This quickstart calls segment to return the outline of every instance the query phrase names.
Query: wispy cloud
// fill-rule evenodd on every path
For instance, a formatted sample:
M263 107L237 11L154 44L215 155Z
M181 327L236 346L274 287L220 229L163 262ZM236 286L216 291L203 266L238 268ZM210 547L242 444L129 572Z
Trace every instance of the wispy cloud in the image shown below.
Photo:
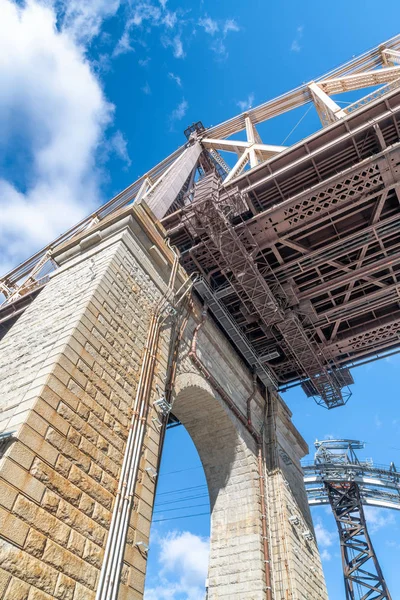
M323 525L322 520L318 520L315 526L315 530L316 538L321 555L321 559L324 561L329 561L332 557L331 553L328 549L335 543L336 534L330 531Z
M118 41L112 53L112 57L115 58L121 55L134 51L134 47L133 47L129 29L125 29L122 35Z
M143 68L148 66L151 60L151 57L147 57L144 59L139 59L138 62L139 66L143 67Z
M229 32L238 32L240 29L235 20L230 18L223 21L217 21L208 16L199 19L198 24L212 39L210 46L211 50L217 55L219 59L223 59L227 58L228 54L226 46L226 39Z
M182 82L180 77L169 71L168 76L171 80L175 81L175 83L179 86L177 87L182 87Z
M304 30L304 26L298 26L296 30L296 34L291 44L291 51L296 52L300 52L301 48L301 47L300 43L303 37Z
M396 519L392 512L391 512L386 509L378 508L380 507L365 506L364 511L368 527L371 533L375 533L381 529L396 523Z
M172 130L174 126L174 125L177 121L181 121L185 116L187 112L188 108L188 102L184 99L182 99L182 100L171 113L169 117L170 129Z
M114 49L113 56L115 57L133 50L132 35L142 36L146 34L154 28L159 28L165 32L171 32L178 24L179 19L177 12L170 11L166 8L167 2L154 3L150 1L144 1L133 4L129 12L129 16L126 20L123 32ZM178 48L179 45L175 38L180 38L179 34L171 37L169 33L167 38L171 40L170 46L172 46L175 56L184 57L183 49Z
M173 38L165 36L162 40L164 47L171 47L175 58L184 58L186 55L183 46L182 40L180 34L176 34Z
M381 429L383 425L383 421L381 420L379 415L377 414L375 414L374 417L374 422L375 426L377 429Z
M254 100L254 93L250 93L246 99L244 100L240 100L236 102L237 106L240 108L241 112L248 110L252 107Z
M321 556L321 560L326 561L330 561L332 557L331 553L326 549L323 549L320 554Z
M148 82L146 82L144 86L141 89L142 92L146 95L151 95L151 90L150 86Z
M126 165L128 168L132 162L129 155L127 141L121 131L117 130L115 134L110 138L109 144L110 150L120 158Z
M223 33L225 37L229 32L238 32L240 29L238 25L234 19L228 19L224 22L223 29Z
M199 19L199 23L200 27L203 27L206 33L213 36L214 35L219 31L219 26L217 22L211 18L207 16L208 17L201 18Z

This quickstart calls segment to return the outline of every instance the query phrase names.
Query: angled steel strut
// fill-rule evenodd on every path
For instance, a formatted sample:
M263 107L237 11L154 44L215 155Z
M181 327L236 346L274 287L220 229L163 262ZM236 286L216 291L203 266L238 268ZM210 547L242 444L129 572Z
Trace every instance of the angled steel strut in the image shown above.
M313 464L303 466L304 479L310 505L330 504L336 521L340 540L346 600L392 600L368 532L363 504L400 509L400 476L393 463L388 467L373 464L371 460L360 461L355 450L364 448L364 443L356 440L327 440L314 442L317 449Z

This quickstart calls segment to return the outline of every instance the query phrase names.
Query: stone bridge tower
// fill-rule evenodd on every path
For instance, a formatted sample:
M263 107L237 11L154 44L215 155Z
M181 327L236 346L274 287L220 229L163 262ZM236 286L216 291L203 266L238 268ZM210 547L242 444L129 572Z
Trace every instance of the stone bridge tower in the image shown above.
M299 462L308 449L291 421L291 413L274 390L257 380L202 305L190 292L190 280L178 264L161 228L143 204L121 210L57 248L53 258L59 266L43 290L5 336L0 344L0 426L2 431L0 469L0 596L5 600L84 600L105 599L134 600L143 598L147 553L157 470L165 424L164 411L167 402L192 437L204 467L211 503L211 531L208 600L254 600L327 599L326 591Z
M344 405L350 397L351 366L399 349L400 326L400 35L310 82L208 129L197 121L185 131L187 142L121 193L1 279L0 341L0 597L5 600L130 600L142 599L156 478L167 416L171 412L187 429L197 448L205 471L211 504L211 529L208 600L325 600L327 596L299 463L308 448L292 424L290 415L277 390L300 382L306 394L330 410ZM288 148L263 142L256 126L307 103L315 108L322 128ZM341 108L333 97L352 91L350 102ZM227 163L224 158L229 151L235 158ZM367 93L354 101L354 91Z

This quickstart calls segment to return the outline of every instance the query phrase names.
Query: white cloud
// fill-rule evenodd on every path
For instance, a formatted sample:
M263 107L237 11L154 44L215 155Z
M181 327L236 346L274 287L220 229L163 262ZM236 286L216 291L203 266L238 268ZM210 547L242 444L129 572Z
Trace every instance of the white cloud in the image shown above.
M199 20L199 25L204 28L205 32L210 35L214 35L219 31L219 27L217 22L209 17L205 17L200 19Z
M374 417L374 422L375 426L377 429L381 429L383 425L383 423L378 414L375 414Z
M113 58L134 51L134 47L132 46L132 42L130 34L129 28L125 28L125 29L122 35L119 39L112 53Z
M227 36L229 32L237 32L241 30L234 19L226 19L225 21L219 22L207 16L202 18L198 22L199 26L203 28L205 32L214 39L210 45L211 50L217 54L219 59L225 59L228 55L225 42Z
M228 32L238 32L240 29L238 25L234 19L227 19L224 24L223 27L223 34L226 36Z
M239 101L237 101L236 105L240 108L241 112L243 112L251 108L253 104L254 100L254 94L250 93L247 98L247 99Z
M179 86L177 87L182 87L182 82L180 77L171 72L168 73L169 78L173 80Z
M374 533L381 529L390 525L392 525L396 522L395 518L393 514L390 510L377 507L365 506L364 508L364 512L368 528L371 533Z
M133 14L131 18L131 24L136 26L140 26L147 21L152 25L158 25L160 22L162 14L162 11L159 7L147 2L140 2L135 6L133 10Z
M132 32L136 30L142 34L147 33L153 28L161 28L167 31L174 29L178 22L178 17L177 13L166 10L166 2L161 2L160 5L145 1L134 4L131 8L128 14L123 32L115 47L113 54L114 57L134 50L132 43ZM178 34L171 38L166 36L167 43L163 42L165 46L172 46L175 57L183 57L184 55L182 43Z
M111 150L129 167L132 162L130 158L127 145L127 141L121 131L118 130L111 138L109 144Z
M335 538L335 534L324 527L323 523L320 520L315 526L315 531L317 542L319 547L323 549L331 546L334 542Z
M19 156L27 156L26 162L23 166L24 180L17 185L11 172L0 180L0 206L2 217L0 224L0 238L8 244L2 251L4 266L21 259L88 213L99 201L99 173L96 169L95 157L96 149L101 142L106 128L112 121L113 107L107 100L81 49L68 32L56 30L56 15L51 7L30 0L23 8L8 0L0 0L0 125L2 132L0 147L4 145L3 151L11 161L17 139Z
M188 106L188 102L184 99L182 99L182 100L172 112L169 118L171 128L175 122L183 119L187 112Z
M150 86L148 82L146 82L146 84L141 88L142 92L146 95L151 95L151 90Z
M120 7L120 0L64 0L59 3L62 29L69 32L77 42L86 44L99 34L103 21L115 15Z
M182 41L181 36L178 34L173 37L174 38L164 37L162 40L164 47L171 47L173 51L174 58L183 58L187 55L184 50Z
M321 560L326 561L330 561L332 557L332 556L328 550L327 549L323 549L320 555L321 555Z
M303 36L304 27L303 26L299 26L296 30L296 34L291 44L291 50L294 52L300 52L301 48L300 41L302 40Z
M188 532L173 532L157 541L159 549L158 557L160 585L153 587L148 587L145 592L144 600L173 600L184 597L188 600L204 600L205 592L205 580L207 575L209 548L209 540Z
M163 16L162 21L164 25L168 28L172 29L177 24L177 20L178 20L176 12L174 12L166 11L166 12Z
M139 66L143 67L147 67L149 64L151 59L150 57L146 57L146 59L139 59L138 62Z

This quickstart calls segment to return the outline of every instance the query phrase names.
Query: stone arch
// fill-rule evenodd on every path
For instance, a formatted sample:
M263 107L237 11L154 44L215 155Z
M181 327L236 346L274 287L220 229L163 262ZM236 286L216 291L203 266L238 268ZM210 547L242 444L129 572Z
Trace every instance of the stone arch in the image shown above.
M265 586L261 531L261 521L256 444L248 432L236 419L215 392L209 382L198 373L186 373L176 376L173 412L186 428L194 443L203 466L209 491L211 515L210 556L208 599L213 600L225 598L254 600L263 597Z

